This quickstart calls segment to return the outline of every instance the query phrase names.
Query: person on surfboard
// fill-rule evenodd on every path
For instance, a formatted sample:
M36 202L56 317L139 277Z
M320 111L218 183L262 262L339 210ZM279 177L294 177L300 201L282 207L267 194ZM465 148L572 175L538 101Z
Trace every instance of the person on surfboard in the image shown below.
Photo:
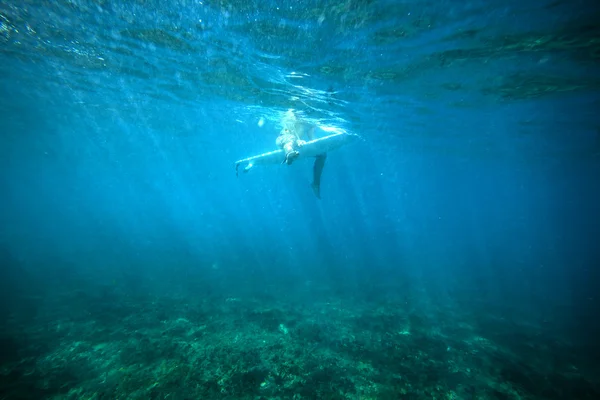
M281 162L290 165L300 155L301 147L307 142L301 138L306 135L310 141L314 139L315 125L310 124L298 120L292 109L288 110L281 120L282 128L276 140L276 144L279 148L283 149L285 153L285 159ZM313 180L311 186L316 197L321 200L320 191L320 185L322 172L326 161L327 153L323 153L316 156L313 166Z

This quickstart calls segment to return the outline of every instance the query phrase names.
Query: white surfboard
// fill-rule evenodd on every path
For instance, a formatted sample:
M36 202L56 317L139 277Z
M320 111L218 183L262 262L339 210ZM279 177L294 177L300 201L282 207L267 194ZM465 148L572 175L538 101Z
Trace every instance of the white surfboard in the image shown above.
M355 134L348 133L338 128L328 127L320 127L316 128L327 135L307 142L299 149L299 155L297 160L315 157L320 154L326 153L339 148L356 140L359 136ZM242 165L244 173L248 171L253 167L257 165L269 165L282 164L285 159L285 152L281 149L272 151L243 159L235 162L237 176L239 168Z

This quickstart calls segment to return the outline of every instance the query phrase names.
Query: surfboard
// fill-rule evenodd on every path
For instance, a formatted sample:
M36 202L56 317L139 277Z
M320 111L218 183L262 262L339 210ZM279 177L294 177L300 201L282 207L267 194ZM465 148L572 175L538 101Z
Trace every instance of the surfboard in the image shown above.
M318 130L323 131L326 135L313 140L307 141L299 150L299 155L297 160L310 158L325 153L335 150L348 144L360 137L355 134L349 133L338 128L326 127L318 127ZM285 159L285 153L281 148L273 151L268 152L239 160L235 162L236 170L236 177L238 174L239 167L243 165L243 171L247 172L253 167L259 165L271 165L282 164Z

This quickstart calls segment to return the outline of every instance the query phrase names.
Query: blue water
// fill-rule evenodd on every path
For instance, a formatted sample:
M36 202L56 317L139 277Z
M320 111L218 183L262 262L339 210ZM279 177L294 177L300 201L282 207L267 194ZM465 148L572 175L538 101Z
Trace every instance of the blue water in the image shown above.
M388 1L135 1L121 2L63 0L51 2L9 1L0 3L0 345L0 398L5 399L218 399L423 399L591 399L600 396L598 297L600 246L600 91L598 7L592 1L476 1L460 2ZM291 108L306 123L333 126L361 135L362 140L330 153L323 172L320 201L311 191L312 161L257 167L236 178L234 161L274 149L283 114Z

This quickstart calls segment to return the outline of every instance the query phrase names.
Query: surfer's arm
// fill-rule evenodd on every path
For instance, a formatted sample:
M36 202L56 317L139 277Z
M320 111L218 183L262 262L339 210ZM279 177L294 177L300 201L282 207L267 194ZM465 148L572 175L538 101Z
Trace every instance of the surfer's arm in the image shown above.
M307 137L309 141L311 141L315 139L315 125L312 125L308 128L307 133Z
M312 126L307 129L299 129L295 132L296 134L296 144L298 148L302 147L304 145L309 141L315 140L314 139L314 132L315 128L316 127ZM304 133L306 133L306 139L308 140L304 140Z

